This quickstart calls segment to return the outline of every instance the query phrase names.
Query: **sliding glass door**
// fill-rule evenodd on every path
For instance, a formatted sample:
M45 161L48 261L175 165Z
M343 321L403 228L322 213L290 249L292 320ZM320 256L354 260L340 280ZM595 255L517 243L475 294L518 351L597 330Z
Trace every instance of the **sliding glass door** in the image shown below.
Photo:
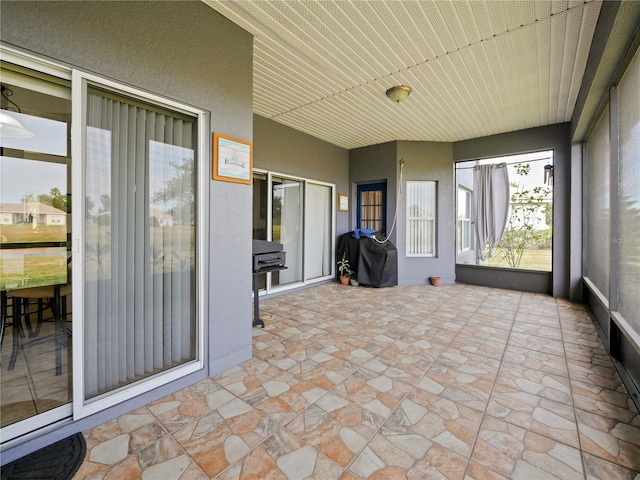
M333 270L334 243L335 233L334 186L320 182L261 172L253 172L253 238L281 243L286 254L287 269L260 277L260 289L267 289L294 286L331 277Z
M204 111L81 72L2 48L0 119L0 317L1 335L0 415L2 442L30 433L66 418L82 418L202 369L204 351L202 285L203 220L202 195L209 175L201 175L207 138Z
M70 81L3 61L1 70L0 149L0 299L1 353L0 416L3 442L70 415L72 375L72 361L70 345L72 310L65 307L71 302L68 270L71 259L67 238L71 234L69 200L71 180L71 158L69 150L71 116ZM59 300L57 310L53 305L54 298Z
M117 86L82 77L78 81L86 93L81 114L87 120L82 133L84 140L84 168L78 175L81 193L79 223L80 274L83 292L79 309L84 317L75 351L82 360L80 382L74 407L76 417L87 415L201 367L199 314L197 308L198 284L197 280L198 248L197 240L198 196L199 114L135 92L124 92Z

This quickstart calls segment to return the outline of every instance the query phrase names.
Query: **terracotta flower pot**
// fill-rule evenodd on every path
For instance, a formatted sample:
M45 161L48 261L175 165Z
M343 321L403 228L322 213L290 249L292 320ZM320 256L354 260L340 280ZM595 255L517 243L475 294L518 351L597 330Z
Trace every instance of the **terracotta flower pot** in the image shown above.
M441 279L441 277L437 276L430 276L429 279L431 283L433 286L437 286L440 285Z
M340 276L340 281L342 285L349 285L350 276Z

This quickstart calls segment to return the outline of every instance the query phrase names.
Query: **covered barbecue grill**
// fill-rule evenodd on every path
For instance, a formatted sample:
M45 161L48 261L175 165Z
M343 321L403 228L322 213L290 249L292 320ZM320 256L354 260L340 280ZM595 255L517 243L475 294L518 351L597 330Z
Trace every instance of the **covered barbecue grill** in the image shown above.
M264 327L264 323L259 317L259 275L281 270L286 269L286 252L283 251L283 244L264 240L253 239L252 269L253 281L254 307L254 316L252 325Z
M363 236L356 239L351 231L339 237L337 252L337 260L345 255L349 260L356 279L361 285L375 287L389 287L398 285L397 252L396 247L379 233L374 234L376 239Z

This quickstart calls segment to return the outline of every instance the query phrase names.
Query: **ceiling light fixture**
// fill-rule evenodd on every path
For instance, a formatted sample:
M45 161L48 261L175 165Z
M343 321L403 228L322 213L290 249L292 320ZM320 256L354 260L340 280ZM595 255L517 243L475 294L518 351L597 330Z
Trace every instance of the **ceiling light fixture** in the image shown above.
M23 138L30 138L34 136L34 134L25 128L23 126L17 119L8 114L3 111L0 111L0 137ZM4 144L0 140L0 145Z
M408 86L404 85L395 86L390 88L386 91L386 95L392 100L398 103L408 97L411 92L412 92L412 88Z
M13 91L3 84L0 87L0 94L2 98L2 109L5 111L0 111L0 137L25 138L29 138L34 136L34 134L25 128L23 126L17 118L8 113L12 108L18 115L21 111L19 107L16 103L8 98L13 95Z

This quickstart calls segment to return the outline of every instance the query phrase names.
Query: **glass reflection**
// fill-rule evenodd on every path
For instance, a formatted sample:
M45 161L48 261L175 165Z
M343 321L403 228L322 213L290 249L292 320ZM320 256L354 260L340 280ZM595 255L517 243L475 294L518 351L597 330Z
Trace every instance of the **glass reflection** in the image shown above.
M71 396L72 351L69 347L72 330L72 298L68 272L70 256L67 247L71 224L70 207L71 161L69 157L71 105L69 83L63 80L27 70L3 61L1 68L0 139L0 293L4 327L1 354L0 417L4 440L5 427L20 422L22 431L34 430L68 415L66 410L50 411L70 402ZM57 310L51 307L58 291Z

